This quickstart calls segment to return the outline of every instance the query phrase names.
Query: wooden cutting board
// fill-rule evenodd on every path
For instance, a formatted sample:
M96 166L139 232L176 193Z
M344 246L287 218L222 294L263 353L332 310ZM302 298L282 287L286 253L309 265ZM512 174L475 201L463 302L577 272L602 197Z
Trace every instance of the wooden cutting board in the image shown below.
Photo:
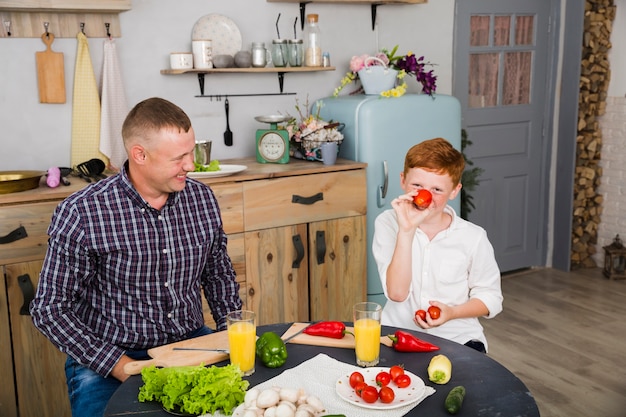
M289 341L289 343L310 345L342 348L355 349L355 343L354 336L350 334L346 334L342 339L337 339L318 336L314 336L303 333L299 334ZM311 324L309 323L295 323L280 337L284 340L302 330ZM381 335L381 343L387 346L391 346L392 344L391 340L385 335ZM346 327L346 330L353 333L354 331L353 327Z
M228 359L229 357L228 353L205 351L183 350L173 350L177 348L227 349L229 348L227 331L220 331L208 335L169 344L153 348L148 350L148 354L152 359L140 361L135 361L127 363L124 368L125 372L130 375L135 375L140 373L143 368L153 365L160 367L185 366L193 366L202 364L209 365Z
M66 103L66 98L64 72L64 58L63 53L53 52L51 46L55 36L51 33L44 33L41 38L44 43L47 47L45 51L41 52L36 52L36 58L38 81L40 103Z

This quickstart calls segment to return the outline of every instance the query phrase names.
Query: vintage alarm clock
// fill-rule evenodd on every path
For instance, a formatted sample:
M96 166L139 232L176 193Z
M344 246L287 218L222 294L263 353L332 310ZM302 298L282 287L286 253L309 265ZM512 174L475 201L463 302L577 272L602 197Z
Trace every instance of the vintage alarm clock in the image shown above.
M289 162L289 134L287 130L278 127L278 123L289 121L293 117L284 115L273 115L269 116L260 116L254 117L257 121L270 124L269 129L258 129L256 133L256 160L260 163L277 163L284 164Z

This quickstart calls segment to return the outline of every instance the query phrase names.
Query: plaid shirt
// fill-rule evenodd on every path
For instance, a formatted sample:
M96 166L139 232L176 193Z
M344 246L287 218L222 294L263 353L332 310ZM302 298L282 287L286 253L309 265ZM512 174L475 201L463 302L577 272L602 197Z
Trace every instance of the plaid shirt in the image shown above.
M168 201L160 211L152 208L145 202L130 183L126 170L122 169L121 173L98 182L70 196L56 208L48 232L49 242L36 296L30 308L35 326L61 350L103 376L107 376L126 350L141 350L180 340L187 334L203 325L201 287L204 291L219 331L224 329L226 312L242 308L242 303L238 295L239 287L226 247L227 238L223 230L218 204L210 188L189 178L183 191L170 194Z

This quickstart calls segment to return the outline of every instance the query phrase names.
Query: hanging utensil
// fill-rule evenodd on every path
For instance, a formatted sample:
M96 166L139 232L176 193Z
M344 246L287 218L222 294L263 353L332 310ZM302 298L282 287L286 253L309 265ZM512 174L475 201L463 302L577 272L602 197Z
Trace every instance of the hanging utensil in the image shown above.
M224 141L226 146L232 146L233 144L233 134L229 126L229 102L227 97L225 100L225 104L226 126L226 130L224 133Z

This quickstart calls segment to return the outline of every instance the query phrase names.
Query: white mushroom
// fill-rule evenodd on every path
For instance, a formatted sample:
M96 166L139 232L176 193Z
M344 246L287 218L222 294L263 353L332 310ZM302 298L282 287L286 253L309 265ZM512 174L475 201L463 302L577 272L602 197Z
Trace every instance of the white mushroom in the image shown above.
M262 408L268 408L277 405L280 400L279 392L274 389L266 389L261 391L258 396L256 401L257 407Z
M281 403L277 406L276 411L275 417L294 417L295 411L293 404L286 402L282 402L284 403Z

